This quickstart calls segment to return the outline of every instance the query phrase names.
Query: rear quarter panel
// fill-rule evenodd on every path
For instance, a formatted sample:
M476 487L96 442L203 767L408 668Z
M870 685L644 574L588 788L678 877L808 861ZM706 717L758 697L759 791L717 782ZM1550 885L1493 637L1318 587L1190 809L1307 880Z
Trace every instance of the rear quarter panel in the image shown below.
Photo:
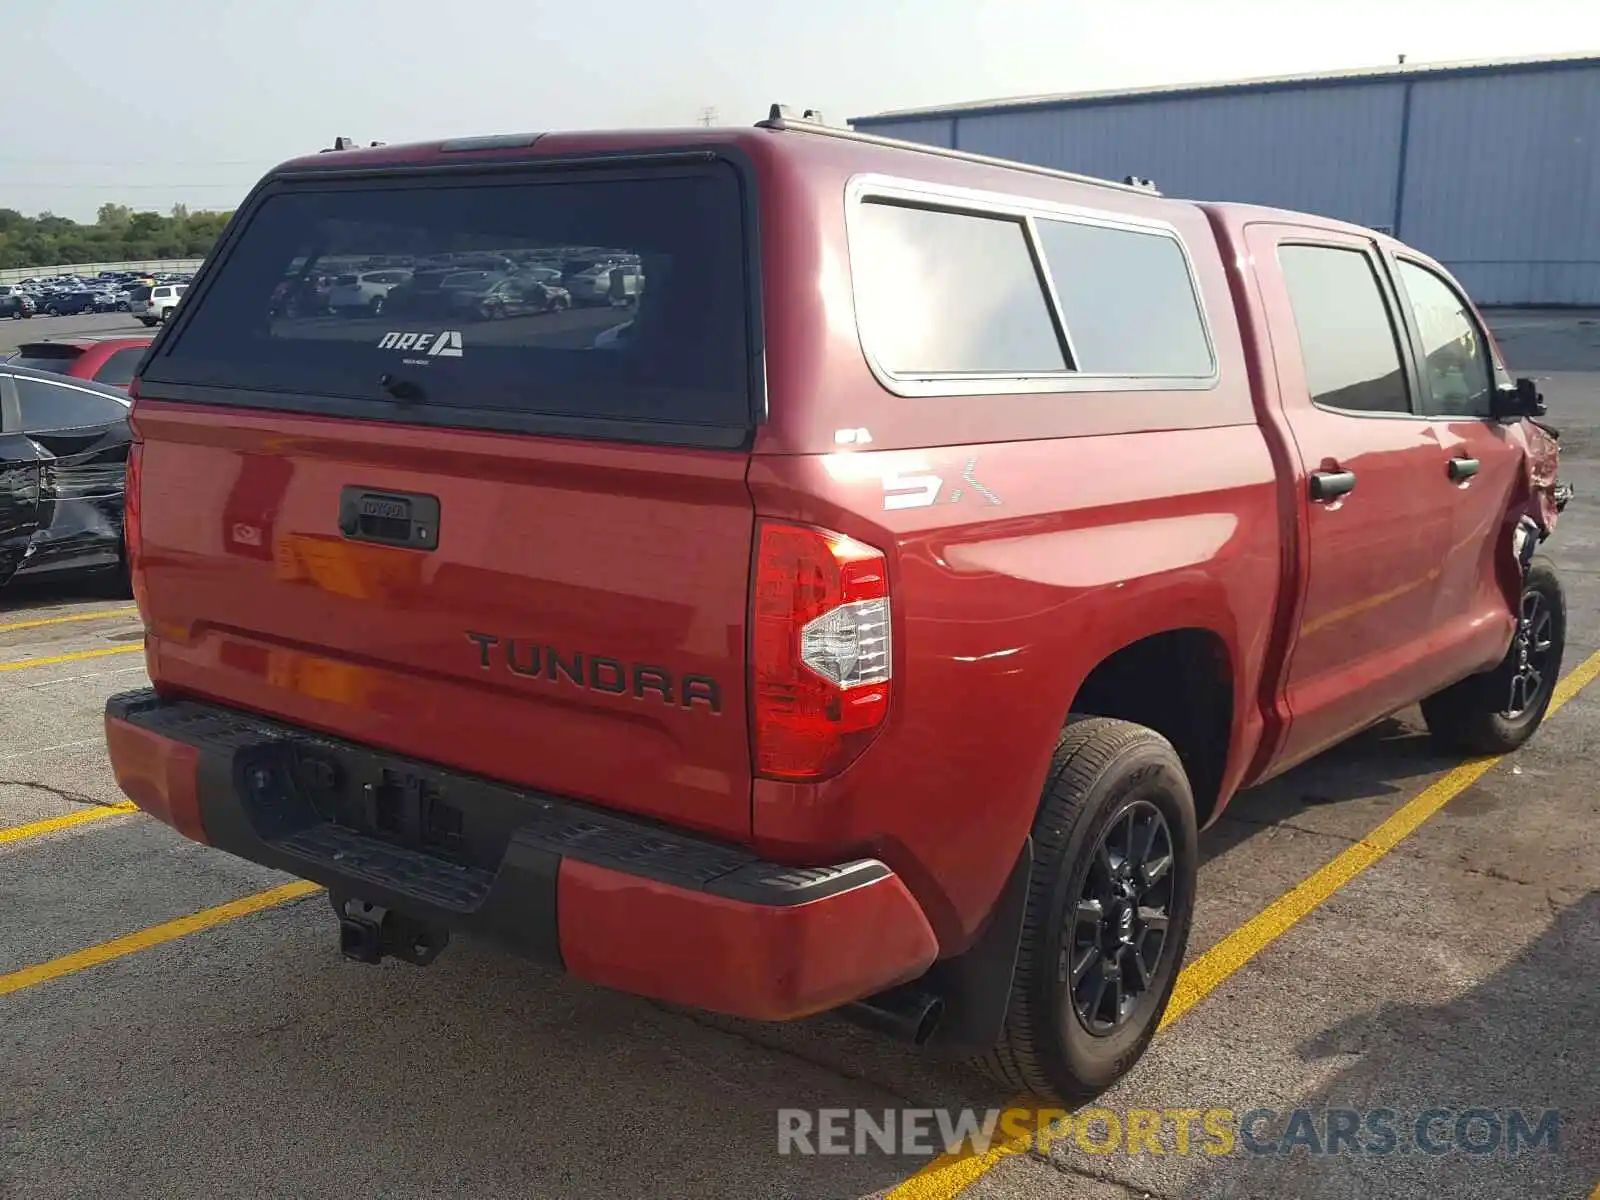
M1235 699L1224 797L1233 789L1262 737L1258 688L1279 592L1281 538L1275 467L1255 418L1243 349L1221 257L1201 211L1152 197L910 155L906 176L1013 191L1117 214L1153 215L1178 227L1194 262L1217 359L1217 382L1207 390L905 397L887 391L868 367L856 329L844 216L844 186L857 167L895 174L880 148L868 163L852 143L818 153L828 166L778 159L763 182L770 420L760 433L749 479L758 514L833 528L888 552L894 617L894 695L888 724L870 749L843 774L819 786L756 782L753 827L759 847L776 857L869 851L903 874L927 910L946 954L962 949L981 926L1031 827L1055 742L1082 681L1106 656L1144 636L1178 628L1207 628L1227 645ZM835 430L865 428L869 447L835 445ZM778 303L801 293L818 297L818 304Z

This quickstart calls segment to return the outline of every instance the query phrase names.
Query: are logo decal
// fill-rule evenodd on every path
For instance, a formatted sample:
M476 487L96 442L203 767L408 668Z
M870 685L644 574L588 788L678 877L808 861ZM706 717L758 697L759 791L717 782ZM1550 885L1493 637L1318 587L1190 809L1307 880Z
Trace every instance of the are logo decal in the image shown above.
M417 332L392 331L385 333L378 343L378 348L402 351L415 351L428 358L463 358L462 334L454 329L438 332L429 331Z

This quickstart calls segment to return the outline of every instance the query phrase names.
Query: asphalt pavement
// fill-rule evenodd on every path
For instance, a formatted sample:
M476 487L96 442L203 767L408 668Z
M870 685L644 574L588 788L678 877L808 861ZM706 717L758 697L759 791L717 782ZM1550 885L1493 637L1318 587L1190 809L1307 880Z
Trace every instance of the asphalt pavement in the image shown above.
M154 333L155 329L145 326L128 313L112 312L59 317L37 315L28 319L0 319L0 357L8 356L20 345L26 342L89 336L134 336Z
M770 1197L1003 1197L1587 1197L1600 1178L1600 818L1592 765L1600 751L1600 685L1570 693L1532 744L1510 758L1476 766L1434 752L1412 710L1236 801L1206 836L1185 1006L1129 1077L1048 1147L932 1165L921 1155L779 1153L780 1110L1002 1107L1011 1099L968 1073L830 1018L774 1026L711 1017L593 988L466 940L431 968L357 966L338 957L333 915L320 893L270 905L248 900L287 878L190 843L143 815L121 811L100 735L104 698L144 681L137 617L125 603L63 588L0 592L0 1187L1 1197L239 1196ZM1578 488L1550 550L1569 589L1568 671L1600 652L1600 323L1579 314L1506 313L1492 319L1511 365L1540 379L1562 438L1563 475ZM138 328L125 314L0 323L0 339ZM1175 1110L1214 1115L1243 1134L1174 1146ZM1153 1110L1168 1133L1128 1153L1128 1126ZM1348 1112L1360 1128L1341 1148L1329 1132ZM1514 1120L1536 1134L1547 1133L1510 1147ZM1307 889L1327 898L1302 913Z

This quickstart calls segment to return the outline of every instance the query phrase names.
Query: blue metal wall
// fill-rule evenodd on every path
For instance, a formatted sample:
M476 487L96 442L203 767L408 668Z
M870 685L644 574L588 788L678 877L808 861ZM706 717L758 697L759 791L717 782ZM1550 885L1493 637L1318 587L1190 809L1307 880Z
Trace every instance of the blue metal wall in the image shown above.
M1442 79L1414 84L1400 236L1446 263L1482 303L1600 305L1600 68L1527 74Z
M1481 304L1600 304L1600 67L1271 88L1249 88L1188 97L1096 101L1063 107L858 121L863 131L1119 179L1131 174L1151 178L1168 195L1259 203L1320 213L1369 226L1390 228L1455 271Z

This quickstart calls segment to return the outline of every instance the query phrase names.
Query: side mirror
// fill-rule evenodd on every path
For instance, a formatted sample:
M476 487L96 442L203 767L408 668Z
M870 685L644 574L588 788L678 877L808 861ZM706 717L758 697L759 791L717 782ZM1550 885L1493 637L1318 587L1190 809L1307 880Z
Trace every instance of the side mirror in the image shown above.
M1497 419L1535 418L1544 415L1547 411L1543 397L1531 378L1517 378L1514 384L1497 386L1491 397L1491 416Z

